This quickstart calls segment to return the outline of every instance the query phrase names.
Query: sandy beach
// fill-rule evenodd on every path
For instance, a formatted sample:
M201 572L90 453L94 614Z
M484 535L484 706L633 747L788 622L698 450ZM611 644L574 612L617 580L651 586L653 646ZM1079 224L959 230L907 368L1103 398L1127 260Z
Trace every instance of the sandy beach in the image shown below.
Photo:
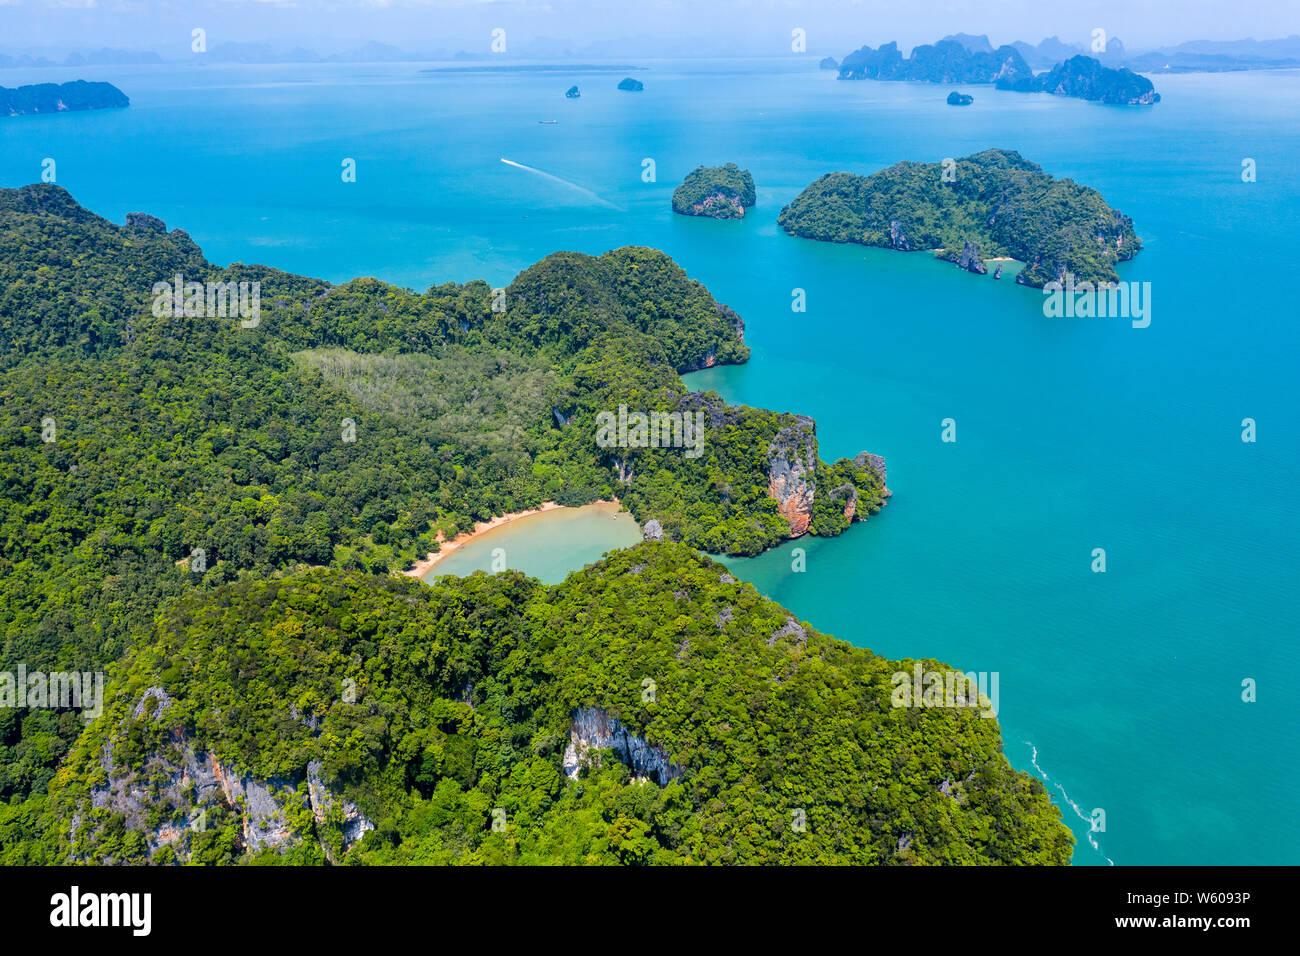
M440 550L436 552L429 552L426 558L415 562L411 568L403 571L402 574L423 578L435 566L447 556L473 539L485 533L521 518L559 509L564 507L553 501L546 501L539 508L504 514L485 522L477 522L473 530L459 534L449 541L440 541Z

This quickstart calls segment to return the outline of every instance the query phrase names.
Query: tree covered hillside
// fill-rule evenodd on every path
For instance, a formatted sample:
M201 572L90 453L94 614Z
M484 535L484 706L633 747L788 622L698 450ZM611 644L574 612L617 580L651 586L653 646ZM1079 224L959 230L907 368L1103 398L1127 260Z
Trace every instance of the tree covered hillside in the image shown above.
M940 257L956 261L971 242L977 257L1010 257L1028 263L1016 281L1038 287L1073 273L1077 282L1118 282L1115 262L1131 259L1142 246L1130 218L1108 205L1097 191L1068 179L1055 179L1014 151L991 149L946 163L901 162L866 177L842 172L826 174L811 184L780 212L778 222L789 234L824 241L857 243L906 251L935 249Z
M688 393L678 372L748 358L739 318L659 251L633 246L597 256L558 252L524 271L499 296L484 282L438 285L421 294L366 278L336 286L258 266L210 264L186 234L140 213L120 227L83 209L57 185L0 190L0 671L96 669L120 657L172 600L253 574L265 575L307 564L386 576L477 521L554 500L571 505L618 496L642 522L656 518L670 537L717 552L754 554L785 539L791 528L769 491L771 445L794 415L725 404L717 395ZM72 713L0 707L0 800L43 792L80 727ZM620 406L705 414L706 433L700 456L687 459L681 448L606 448L596 444L595 416ZM185 281L260 282L260 316L254 321L156 310L154 287L179 276ZM814 439L807 468L859 496L858 518L879 507L884 481L846 461L817 463ZM823 500L813 533L837 534L849 521Z
M0 847L4 862L709 863L1067 863L1073 842L1039 780L1012 770L1001 753L997 722L969 708L892 707L891 673L912 668L820 634L680 543L649 542L618 552L551 588L515 573L439 579L432 588L413 580L324 569L240 580L187 595L163 614L116 671L106 712L81 735L48 795L0 809ZM593 721L632 736L625 750L577 739ZM637 766L658 760L660 776Z

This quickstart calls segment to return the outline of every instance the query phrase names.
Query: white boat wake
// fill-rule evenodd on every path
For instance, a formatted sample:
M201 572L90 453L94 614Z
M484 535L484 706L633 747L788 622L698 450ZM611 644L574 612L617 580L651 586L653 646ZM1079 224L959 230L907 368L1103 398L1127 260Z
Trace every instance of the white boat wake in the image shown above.
M604 199L594 192L577 184L539 169L502 157L500 161L504 164L533 173L546 179L565 186L582 194L592 200L606 207L620 211L624 211L620 207Z
M1086 813L1073 801L1060 783L1052 780L1037 762L1038 750L1031 742L1025 741L1024 743L1031 748L1031 764L1046 782L1052 783L1060 792L1064 800L1074 811L1078 817L1088 825L1087 838L1091 846L1106 860L1109 865L1114 866L1114 862L1102 851L1092 829L1092 817Z

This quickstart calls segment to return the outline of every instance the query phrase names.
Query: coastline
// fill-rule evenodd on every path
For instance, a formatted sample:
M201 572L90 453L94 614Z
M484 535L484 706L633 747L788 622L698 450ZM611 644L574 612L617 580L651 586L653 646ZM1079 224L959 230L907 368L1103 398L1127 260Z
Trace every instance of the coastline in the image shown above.
M547 501L537 508L501 515L484 522L477 522L472 530L459 533L451 541L440 542L440 550L436 552L429 552L426 558L413 563L412 568L399 572L404 575L422 578L434 567L450 554L472 540L488 532L518 519L567 507L552 501Z

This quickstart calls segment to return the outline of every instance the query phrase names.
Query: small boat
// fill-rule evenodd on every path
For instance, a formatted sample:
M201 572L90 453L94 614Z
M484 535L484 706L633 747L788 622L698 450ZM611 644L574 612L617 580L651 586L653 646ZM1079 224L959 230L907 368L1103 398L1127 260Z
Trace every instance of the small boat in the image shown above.
M557 124L557 120L551 119L553 120L543 120L539 121L539 124L548 125L552 125Z

